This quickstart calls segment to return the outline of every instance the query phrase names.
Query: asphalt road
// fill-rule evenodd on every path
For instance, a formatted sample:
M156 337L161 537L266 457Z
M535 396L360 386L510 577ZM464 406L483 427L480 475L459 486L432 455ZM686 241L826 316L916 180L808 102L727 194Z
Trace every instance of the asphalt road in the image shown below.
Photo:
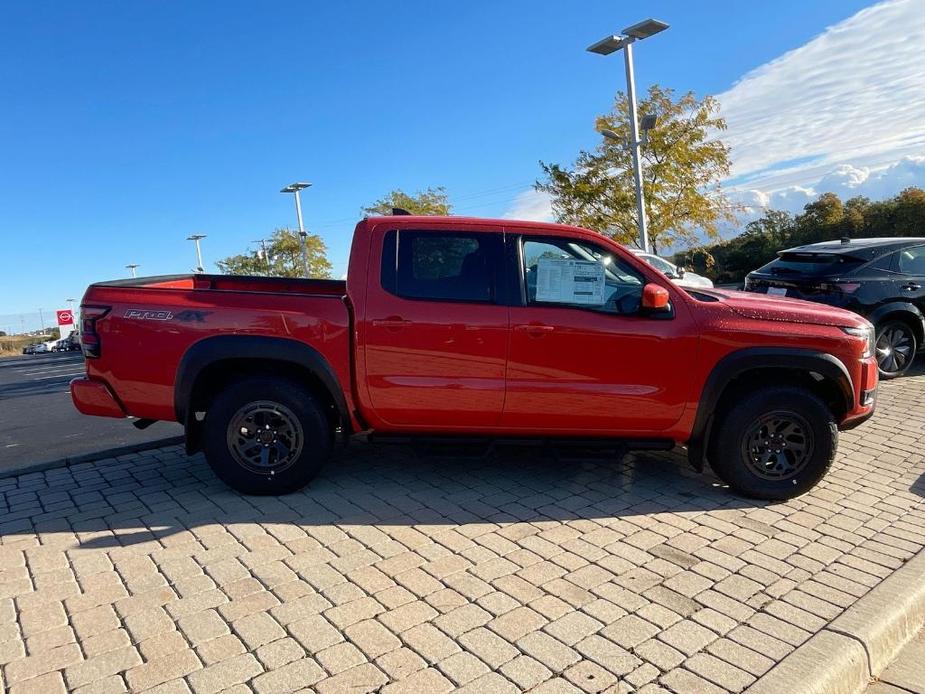
M69 393L69 381L84 373L83 356L78 352L33 355L0 359L0 473L21 468L29 465L93 452L104 449L135 444L181 434L182 428L174 423L159 422L142 431L137 430L129 420L82 416L73 406Z

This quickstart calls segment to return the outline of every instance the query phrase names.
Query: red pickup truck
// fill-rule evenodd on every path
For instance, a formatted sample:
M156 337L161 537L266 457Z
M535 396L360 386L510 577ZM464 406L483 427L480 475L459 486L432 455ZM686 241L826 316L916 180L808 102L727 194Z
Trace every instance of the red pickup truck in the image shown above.
M325 462L337 441L361 432L380 439L422 437L570 439L660 449L686 444L691 464L700 471L707 461L722 479L743 495L768 499L789 498L809 490L827 471L836 451L838 429L852 428L873 414L878 379L871 324L853 313L813 303L716 289L684 289L616 243L592 231L561 225L471 218L397 216L365 219L356 226L346 281L200 275L143 278L91 284L81 304L82 344L88 373L71 384L75 407L88 415L176 421L185 425L188 452L202 451L220 479L246 493L284 493L305 485Z

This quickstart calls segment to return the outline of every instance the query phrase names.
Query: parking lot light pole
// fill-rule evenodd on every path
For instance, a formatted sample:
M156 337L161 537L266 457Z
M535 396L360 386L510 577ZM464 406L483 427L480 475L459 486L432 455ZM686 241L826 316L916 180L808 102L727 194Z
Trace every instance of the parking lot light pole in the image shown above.
M141 265L137 264L132 263L134 264L129 264L125 266L125 267L131 271L132 278L137 278L136 269Z
M200 234L194 234L187 237L187 240L194 241L196 249L197 259L197 267L195 272L200 273L204 273L203 263L201 251L200 240L206 238L206 235Z
M281 189L280 193L294 193L298 225L301 244L303 267L303 274L307 279L309 276L309 268L307 242L307 234L304 229L302 211L300 197L300 191L309 187L313 184L306 182L295 182Z
M628 106L630 125L630 137L629 146L631 150L636 194L640 246L645 252L649 252L649 247L644 197L639 132L637 117L633 55L632 45L637 41L647 38L668 28L669 24L650 18L624 29L622 34L609 36L591 45L585 50L601 55L608 55L621 49L624 51Z

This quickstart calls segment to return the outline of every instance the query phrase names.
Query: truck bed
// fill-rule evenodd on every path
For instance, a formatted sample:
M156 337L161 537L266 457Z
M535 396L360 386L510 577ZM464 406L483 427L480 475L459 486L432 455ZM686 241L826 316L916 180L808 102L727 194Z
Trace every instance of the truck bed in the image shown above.
M343 296L346 294L346 281L340 280L223 275L189 274L181 274L114 280L95 283L91 287L114 287L129 288L202 290L301 294Z
M107 385L119 407L108 416L131 416L159 420L176 420L174 392L178 371L189 349L202 341L231 336L270 337L307 345L329 362L344 393L351 393L349 313L345 298L345 281L217 275L178 275L127 279L92 284L82 299L82 307L104 307L109 311L95 323L100 342L100 357L86 360L88 380Z

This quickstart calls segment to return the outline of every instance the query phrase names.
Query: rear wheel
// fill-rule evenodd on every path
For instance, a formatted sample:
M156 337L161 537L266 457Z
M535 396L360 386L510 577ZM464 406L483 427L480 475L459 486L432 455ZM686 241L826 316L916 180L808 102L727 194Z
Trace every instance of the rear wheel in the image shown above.
M876 353L880 377L884 379L895 378L904 374L909 368L913 362L917 347L915 333L909 324L899 320L890 320L877 327Z
M808 491L824 476L831 464L837 448L837 427L832 413L826 404L810 391L797 387L782 386L761 388L737 403L718 421L712 437L708 459L716 474L733 489L744 496L769 500L780 500L792 498Z
M333 431L314 395L298 385L283 379L268 377L255 377L231 384L215 398L207 412L203 427L203 448L209 465L220 479L236 490L246 494L282 494L302 488L317 474L329 457L333 444Z

